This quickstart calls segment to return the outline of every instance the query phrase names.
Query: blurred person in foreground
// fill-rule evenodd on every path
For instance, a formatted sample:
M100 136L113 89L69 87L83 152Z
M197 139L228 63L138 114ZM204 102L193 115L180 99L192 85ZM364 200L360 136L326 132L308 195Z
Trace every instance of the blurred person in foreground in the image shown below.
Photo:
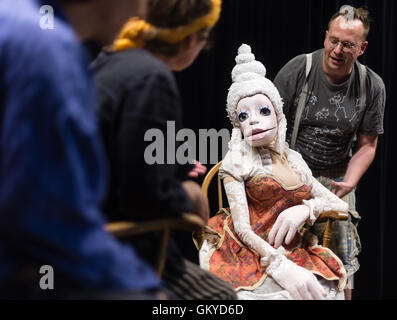
M103 229L105 221L99 209L107 188L107 168L103 149L94 114L95 96L91 79L88 71L89 57L78 40L94 40L104 45L111 43L129 16L145 12L146 1L117 0L40 2L32 0L2 0L0 4L0 75L1 142L0 147L0 213L2 222L0 228L0 299L154 299L164 297L159 279L148 265L139 259L132 248L121 244ZM55 11L52 29L42 28L40 8L45 4Z

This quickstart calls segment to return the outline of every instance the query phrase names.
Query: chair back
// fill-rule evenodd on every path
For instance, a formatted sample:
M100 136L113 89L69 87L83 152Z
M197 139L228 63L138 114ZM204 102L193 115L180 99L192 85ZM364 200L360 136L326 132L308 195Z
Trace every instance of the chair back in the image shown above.
M219 209L220 211L223 207L223 206L222 185L221 180L218 173L219 173L219 169L222 165L222 161L220 161L208 172L203 181L202 186L202 190L205 196L208 197L208 190L211 183L214 177L217 176L217 181L218 199L218 203Z

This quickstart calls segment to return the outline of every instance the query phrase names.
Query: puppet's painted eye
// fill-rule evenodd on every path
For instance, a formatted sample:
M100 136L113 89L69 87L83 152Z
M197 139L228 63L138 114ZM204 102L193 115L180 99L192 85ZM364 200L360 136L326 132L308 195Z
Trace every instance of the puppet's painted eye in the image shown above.
M269 107L265 106L261 106L260 109L260 114L264 116L270 116L271 114L271 109L270 111Z
M243 122L248 119L249 115L248 117L248 113L244 112L241 112L238 116L240 122Z

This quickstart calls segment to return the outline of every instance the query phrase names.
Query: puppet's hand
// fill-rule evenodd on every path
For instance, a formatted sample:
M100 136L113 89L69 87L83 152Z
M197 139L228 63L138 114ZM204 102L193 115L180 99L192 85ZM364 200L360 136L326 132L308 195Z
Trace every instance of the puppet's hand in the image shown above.
M188 173L188 177L192 178L196 178L200 176L205 174L207 170L206 166L202 165L200 162L196 161L195 160L195 164L193 169Z
M288 291L293 299L298 300L324 300L326 297L326 293L314 275L309 271L297 265L284 256L280 256L268 266L266 271L281 287Z
M285 242L287 245L291 243L299 227L309 218L310 212L310 208L305 205L299 205L287 209L280 214L277 219L272 229L269 234L269 243L277 249Z

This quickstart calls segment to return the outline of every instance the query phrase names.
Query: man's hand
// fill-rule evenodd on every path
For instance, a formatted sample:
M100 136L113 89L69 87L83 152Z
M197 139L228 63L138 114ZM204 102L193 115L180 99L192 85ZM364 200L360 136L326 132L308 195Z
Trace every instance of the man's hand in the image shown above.
M356 150L349 162L344 178L344 182L332 182L332 192L341 198L353 190L358 184L361 178L368 169L375 157L377 147L378 143L378 136L370 136L359 134L358 137Z
M332 187L331 191L340 198L342 198L347 194L351 192L354 188L354 186L350 185L351 184L345 182L341 182L331 181L331 185Z
M187 193L189 197L193 203L195 208L193 213L195 213L202 218L205 224L208 222L209 216L209 205L208 200L204 195L202 191L200 186L196 183L192 181L186 181L182 183L182 186Z

